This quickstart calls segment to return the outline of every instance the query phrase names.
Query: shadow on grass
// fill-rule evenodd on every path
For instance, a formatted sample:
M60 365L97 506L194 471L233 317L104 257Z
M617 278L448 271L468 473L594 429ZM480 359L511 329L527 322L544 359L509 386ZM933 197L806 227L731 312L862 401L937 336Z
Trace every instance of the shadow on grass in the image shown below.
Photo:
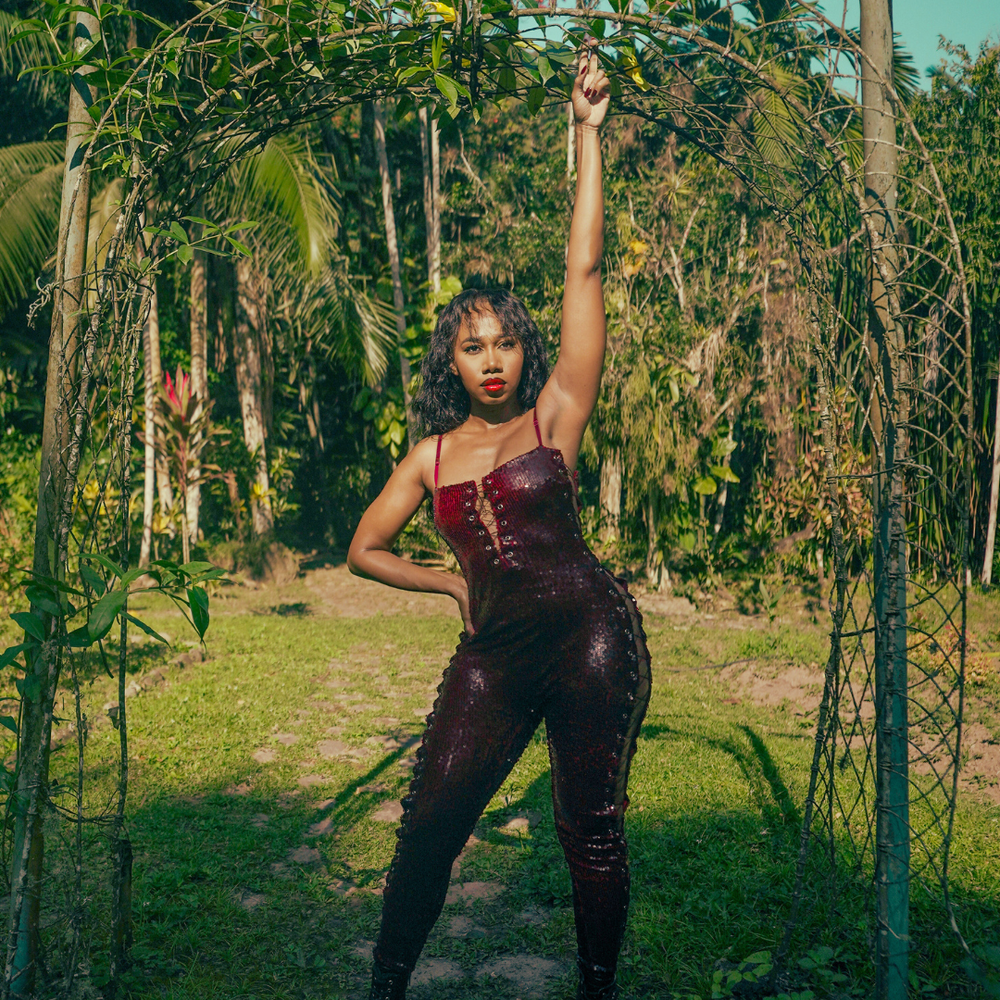
M136 855L134 884L135 964L125 995L136 1000L265 1000L345 1000L363 997L369 965L363 949L376 936L381 902L376 891L395 844L395 824L370 822L377 805L397 794L394 769L417 741L403 734L404 743L364 769L331 779L328 799L319 806L302 793L283 800L271 771L259 770L259 786L233 793L248 764L234 761L210 784L187 788L183 796L153 793L130 812L129 829ZM724 750L737 763L751 793L751 808L677 813L650 805L630 809L627 824L633 873L632 914L622 962L622 981L629 1000L665 1000L675 989L685 996L710 997L713 966L720 961L735 963L760 950L776 950L790 903L798 841L799 812L764 737L751 726L736 726L730 739L651 724L643 730L644 741L670 735ZM496 958L521 954L555 958L571 971L575 948L569 878L552 819L549 771L541 770L518 798L494 804L476 829L483 842L462 866L464 880L501 880L507 890L495 901L449 911L429 940L425 956L459 964L467 977L411 988L410 1000L513 1000L526 994L506 979L475 979L474 969ZM871 886L843 872L833 888L817 862L811 862L793 959L819 943L835 949L826 967L831 976L847 976L862 992L869 972L865 909ZM924 928L919 970L933 972L944 986L937 996L962 996L955 951L942 920L938 940L930 940L931 919L916 912L915 926ZM538 812L543 818L527 837L508 837L497 830L513 813ZM474 940L447 936L444 931L451 915L468 915L485 928L485 936ZM573 990L571 972L551 985L543 1000L568 1000ZM998 900L980 899L982 927L1000 918ZM99 982L106 943L93 941L91 973ZM297 862L289 856L306 843L319 850L319 858ZM332 821L323 836L309 836L309 828L322 818ZM336 887L345 879L361 888L348 896ZM529 907L542 916L534 925L522 919ZM803 989L820 986L798 971Z
M740 725L735 727L746 736L751 752L732 739L707 736L701 733L683 730L660 724L650 724L643 727L643 735L647 738L669 735L716 749L728 754L736 763L753 791L755 801L763 816L769 822L797 826L801 824L801 815L763 738L749 725Z
M253 609L249 612L255 616L303 617L310 616L314 613L310 605L304 602L296 602L294 603L283 603L262 609Z

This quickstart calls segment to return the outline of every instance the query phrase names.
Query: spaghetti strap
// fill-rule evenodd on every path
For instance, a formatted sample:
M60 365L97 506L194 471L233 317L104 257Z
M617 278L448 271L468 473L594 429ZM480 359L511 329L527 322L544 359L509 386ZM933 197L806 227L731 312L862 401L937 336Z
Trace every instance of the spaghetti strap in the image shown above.
M434 472L434 487L437 488L438 484L438 480L440 457L442 439L443 435L438 435L436 453Z
M539 447L543 445L537 418L537 412L533 407L533 419L534 427Z

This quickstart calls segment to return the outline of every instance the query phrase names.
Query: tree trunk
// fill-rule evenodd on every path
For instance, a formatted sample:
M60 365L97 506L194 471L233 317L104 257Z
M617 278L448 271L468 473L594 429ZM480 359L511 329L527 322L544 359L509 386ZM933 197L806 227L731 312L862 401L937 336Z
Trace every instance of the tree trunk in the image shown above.
M875 447L873 467L875 630L876 773L876 840L877 940L875 993L877 1000L905 1000L908 994L909 884L910 847L908 781L908 706L905 512L901 466L906 456L906 376L902 326L898 321L898 251L896 247L897 155L895 113L883 82L891 82L893 59L892 17L890 0L861 0L860 42L866 58L861 60L866 204L866 222L870 244L870 338L868 344L874 384L871 428Z
M985 587L992 583L992 563L993 565L998 511L998 496L1000 496L1000 359L998 359L998 373L996 393L993 454L990 499L985 551L981 580Z
M425 220L428 278L432 290L435 294L440 292L441 285L440 264L440 191L439 132L437 122L433 116L429 116L426 108L421 108L419 112L421 147L423 170L423 197Z
M61 577L66 568L60 539L63 501L68 486L63 462L69 431L68 405L76 368L75 352L85 295L84 277L89 213L89 168L84 165L86 135L92 126L89 110L96 93L87 81L94 67L83 65L73 75L69 92L67 138L56 262L56 284L50 335L33 561L35 576ZM4 993L15 998L33 995L39 943L40 892L44 850L42 819L47 785L53 704L61 665L61 652L54 640L59 623L34 605L32 610L43 617L49 641L43 645L29 666L29 679L37 679L37 686L24 685L16 769L18 777L10 876L10 915ZM78 53L100 38L99 21L88 9L77 9L73 45Z
M612 449L607 452L601 464L600 473L600 489L599 498L602 523L600 541L607 544L618 538L621 509L622 472L620 456L617 450Z
M207 372L207 288L205 258L203 253L195 250L191 266L190 311L191 386L193 395L204 402L208 401ZM197 545L199 530L200 492L200 468L194 468L193 481L188 487L186 500L188 535L191 544Z
M426 108L421 108L419 112L422 161L423 165L423 196L425 219L428 272L428 279L432 289L436 293L440 292L441 285L440 266L440 175L439 152L439 131L437 123L433 116L429 116Z
M713 529L712 545L714 545L720 534L728 498L728 481L724 479L718 491ZM728 470L731 464L732 445L734 440L732 423L730 425L727 440L729 447L722 463L723 467Z
M139 566L144 569L149 565L152 543L157 471L156 440L157 429L154 415L158 404L157 393L160 381L159 373L158 299L155 275L150 275L149 309L143 327L144 397L144 467L143 526L140 550Z
M386 150L384 111L376 102L374 131L381 187L386 239L390 263L402 385L407 427L408 450L414 446L415 431L410 386L412 375L410 364L403 352L405 341L405 307L401 277L400 260L392 197L392 186Z
M264 315L259 278L253 271L251 260L241 257L237 263L237 304L233 348L236 378L244 431L244 440L249 451L256 457L257 469L251 501L252 531L258 538L273 529L273 515L271 505L265 434L266 425L263 404L262 368L260 342Z
M658 543L658 503L657 490L655 486L651 486L648 491L645 509L645 516L647 528L646 574L649 587L654 590L663 592L670 589L669 571L660 551Z
M430 274L432 287L435 293L439 293L441 288L441 206L440 183L440 132L437 120L431 115L430 122L431 172L432 189L431 194L431 199L433 211L431 270Z

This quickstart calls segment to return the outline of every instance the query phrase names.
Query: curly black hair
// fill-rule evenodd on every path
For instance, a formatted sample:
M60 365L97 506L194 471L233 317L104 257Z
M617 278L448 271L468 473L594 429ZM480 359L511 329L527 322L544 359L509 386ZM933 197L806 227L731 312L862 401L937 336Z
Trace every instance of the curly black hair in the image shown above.
M455 341L465 322L475 327L476 317L492 311L504 332L514 336L522 348L523 368L516 396L525 411L533 407L549 375L548 361L542 336L522 301L504 288L473 289L460 292L442 309L432 335L430 348L421 365L421 385L412 405L424 436L446 433L463 423L470 414L470 398L459 377L451 371Z

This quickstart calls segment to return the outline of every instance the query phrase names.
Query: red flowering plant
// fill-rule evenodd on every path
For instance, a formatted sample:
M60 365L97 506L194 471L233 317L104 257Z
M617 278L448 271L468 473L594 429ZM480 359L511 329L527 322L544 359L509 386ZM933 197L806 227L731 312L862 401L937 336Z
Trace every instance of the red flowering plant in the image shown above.
M190 545L186 503L189 487L201 482L217 471L217 467L202 463L202 455L211 438L223 432L211 421L212 400L202 398L192 393L190 377L178 366L174 379L166 372L163 386L159 390L159 403L153 416L159 432L156 446L165 457L171 479L176 484L180 511L183 561L186 565L190 560Z

